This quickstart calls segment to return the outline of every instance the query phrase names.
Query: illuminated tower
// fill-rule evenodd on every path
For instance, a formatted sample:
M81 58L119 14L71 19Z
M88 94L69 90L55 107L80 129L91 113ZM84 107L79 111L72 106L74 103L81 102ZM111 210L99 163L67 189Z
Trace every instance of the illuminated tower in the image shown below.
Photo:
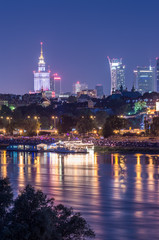
M113 90L117 90L117 89L119 90L122 84L124 90L125 86L125 65L122 64L122 59L111 59L108 57L109 64L110 68L111 80L111 94Z
M83 90L87 90L88 89L88 85L85 83L81 83L78 81L74 84L73 85L73 93L76 94L81 91Z
M47 72L45 69L45 63L43 55L43 50L42 46L43 44L41 41L40 45L41 43L41 53L39 58L38 67L38 72L35 72L34 70L34 90L35 92L42 91L40 90L46 91L50 90L50 71Z
M139 65L135 71L134 69L135 79L135 86L136 84L135 88L142 94L146 92L151 92L155 90L155 67L150 67L152 66L146 67L139 67Z
M58 97L61 93L61 78L57 73L53 73L55 74L52 74L50 81L50 83L51 91L55 91L55 96Z

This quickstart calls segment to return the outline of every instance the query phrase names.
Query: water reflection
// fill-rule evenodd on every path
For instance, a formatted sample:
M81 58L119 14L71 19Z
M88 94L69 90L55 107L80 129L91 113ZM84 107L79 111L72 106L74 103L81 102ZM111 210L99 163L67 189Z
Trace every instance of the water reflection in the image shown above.
M61 155L53 153L43 153L11 152L1 151L0 156L0 176L3 177L9 176L14 190L15 194L28 183L32 184L35 188L40 188L48 195L55 198L57 203L61 202L81 212L88 220L91 225L95 230L97 234L97 239L157 239L159 232L159 191L159 155L141 154L134 154L124 155L115 153L115 154L98 155L93 153L88 154ZM150 231L153 227L154 231Z

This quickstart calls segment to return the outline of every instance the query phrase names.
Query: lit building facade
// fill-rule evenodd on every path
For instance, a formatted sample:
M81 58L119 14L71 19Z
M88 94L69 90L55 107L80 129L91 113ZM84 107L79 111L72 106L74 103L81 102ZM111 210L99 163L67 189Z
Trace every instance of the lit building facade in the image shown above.
M142 94L146 92L150 92L155 91L156 87L155 86L155 67L148 66L150 67L137 67L137 70L134 70L135 78L135 90L136 88L138 92L139 91Z
M87 95L92 98L97 98L97 93L96 89L88 89L84 90L81 90L81 91L77 93L77 97L80 97L82 95Z
M50 71L47 72L45 68L45 63L43 55L43 51L42 47L43 43L41 41L41 53L39 58L38 67L38 72L35 72L34 70L34 91L37 92L41 91L41 90L45 91L49 91L50 89Z
M87 90L88 89L88 85L85 83L81 83L78 81L74 84L73 85L73 93L76 94L81 91L83 90Z
M104 94L103 91L103 86L101 84L97 84L95 88L97 93L97 97L100 98L102 98Z
M119 90L122 84L124 90L125 86L126 88L125 83L125 65L122 64L122 60L121 58L119 59L111 59L108 57L109 64L110 68L111 82L111 94L113 90L117 90L117 89Z
M159 92L159 58L156 58L156 71L157 85L157 92Z
M56 73L52 74L52 75L50 79L50 84L51 90L55 92L55 96L58 97L61 93L61 77L57 74L59 73Z

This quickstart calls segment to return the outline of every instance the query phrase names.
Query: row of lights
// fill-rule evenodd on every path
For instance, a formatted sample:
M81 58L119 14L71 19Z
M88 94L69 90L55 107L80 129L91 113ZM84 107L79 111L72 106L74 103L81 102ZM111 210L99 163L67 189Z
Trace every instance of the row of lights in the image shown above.
M97 117L92 115L91 114L90 119L94 119L93 120ZM82 118L85 118L83 115Z
M58 117L57 116L53 116L50 118L54 119L58 119ZM41 118L37 116L34 116L35 121L36 120ZM12 117L6 117L6 120L12 120ZM32 116L27 116L28 119L32 118L30 117ZM3 117L2 115L0 118L3 119L5 118Z

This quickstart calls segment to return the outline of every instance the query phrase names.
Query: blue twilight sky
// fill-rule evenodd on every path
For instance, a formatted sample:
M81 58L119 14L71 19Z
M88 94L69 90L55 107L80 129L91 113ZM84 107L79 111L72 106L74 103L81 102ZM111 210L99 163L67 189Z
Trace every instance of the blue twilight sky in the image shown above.
M58 72L62 79L62 91L72 91L72 83L78 81L87 82L90 88L94 88L95 85L99 83L103 84L106 95L110 90L110 77L107 56L116 58L123 57L123 62L126 66L126 84L130 89L134 78L133 73L133 69L138 65L144 66L149 64L150 58L155 65L155 59L159 54L159 0L76 0L0 0L0 93L25 93L33 89L33 70L37 70L38 58L40 54L40 41L44 41L44 50L45 60L47 64L53 72Z

